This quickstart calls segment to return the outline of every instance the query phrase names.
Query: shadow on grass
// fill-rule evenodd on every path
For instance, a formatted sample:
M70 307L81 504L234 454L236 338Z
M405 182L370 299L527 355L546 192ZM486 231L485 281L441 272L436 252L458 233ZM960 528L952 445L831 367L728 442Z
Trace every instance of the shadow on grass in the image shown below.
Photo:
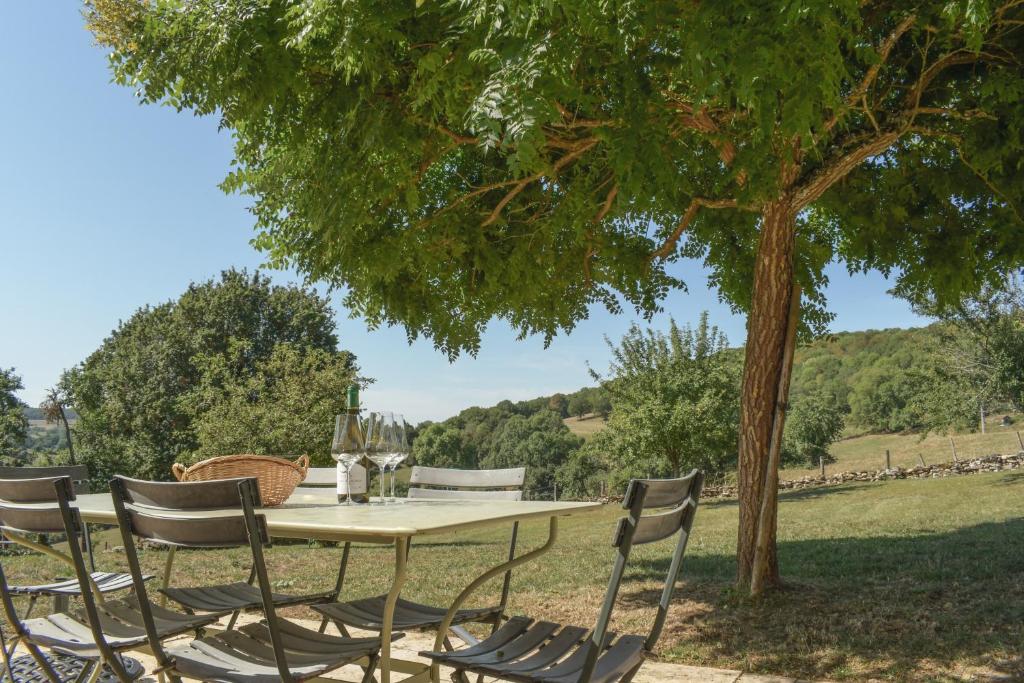
M847 495L851 493L856 493L873 486L877 486L877 483L869 482L859 482L822 486L818 486L792 490L780 491L779 496L779 501L795 501L810 500L825 497Z
M999 478L995 483L999 486L1008 486L1021 484L1024 480L1024 470L1018 470L1005 475Z
M668 654L711 653L718 662L734 662L736 667L812 678L849 676L933 680L947 680L964 665L985 667L1012 680L1024 680L1024 561L1024 521L1024 516L1001 523L986 523L945 533L898 537L843 538L780 542L779 556L787 587L756 602L736 598L731 589L736 564L730 556L689 554L684 562L683 578L660 650ZM635 562L629 583L622 585L622 606L627 610L651 610L661 592L649 582L662 582L670 561L666 558Z

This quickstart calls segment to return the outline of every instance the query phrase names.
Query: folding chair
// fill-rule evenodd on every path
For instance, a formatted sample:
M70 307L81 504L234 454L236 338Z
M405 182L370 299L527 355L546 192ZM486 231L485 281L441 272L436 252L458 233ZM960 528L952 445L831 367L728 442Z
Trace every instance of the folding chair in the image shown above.
M483 470L462 470L414 466L411 473L408 500L441 500L516 501L521 500L526 468ZM382 629L386 595L345 602L336 602L313 606L314 610L324 615L320 629L324 630L328 621L332 621L344 635L349 627L378 632ZM490 624L494 630L499 625L507 604L511 575L511 570L504 575L500 600L496 605L459 610L450 629L464 642L473 643L478 641L461 626L473 622ZM393 628L399 630L436 630L445 616L446 609L422 604L399 598L395 608ZM336 591L341 594L350 546L347 542L344 546ZM518 528L518 521L512 527L508 559L514 559Z
M162 645L157 636L156 616L146 606L143 610L144 622L153 642L152 649L159 665L156 671L178 682L182 676L203 681L250 683L289 683L317 677L350 663L364 667L368 681L379 657L381 638L350 638L321 634L278 617L275 611L276 602L267 573L263 549L270 541L264 516L256 514L260 494L255 479L212 480L169 485L117 477L111 482L112 496L136 590L142 604L150 607L133 540L137 537L179 547L202 548L249 546L264 620L181 644ZM171 517L158 509L230 508L236 509Z
M199 617L181 614L150 605L139 594L122 600L106 601L94 577L86 568L80 545L83 524L77 510L70 505L75 496L72 481L68 476L42 479L0 480L0 529L14 541L38 549L71 565L75 573L83 609L77 614L58 612L45 617L27 619L17 614L10 589L0 565L0 598L16 644L20 642L34 659L40 672L53 683L63 680L39 647L45 647L81 661L79 680L94 680L104 664L121 683L133 680L122 658L123 651L143 646L154 639L168 638L198 629L214 621L217 617ZM32 543L25 536L29 534L62 532L67 535L69 554ZM15 681L11 658L13 647L4 651L5 672ZM145 614L155 615L154 628L151 633L142 626ZM131 585L137 588L148 578L139 573L131 576Z
M232 629L241 611L259 608L262 604L262 597L259 589L253 585L256 577L255 568L251 568L247 580L199 587L173 587L169 585L172 565L175 559L177 547L172 544L168 550L161 593L178 604L189 613L206 613L220 615L233 614L226 628ZM201 493L203 489L192 486L202 482L147 482L131 479L140 505L150 507L152 514L170 514L192 510L218 508L241 510L241 503L236 491L225 497L220 489L212 486L217 495ZM311 604L333 600L336 595L332 590L312 594L298 595L273 593L275 605L279 607ZM183 495L188 490L192 495Z
M604 602L595 626L592 630L522 617L513 617L487 639L462 650L421 652L422 656L455 669L453 679L460 680L467 671L519 683L629 683L660 636L678 577L698 502L703 479L703 474L695 470L684 478L668 480L634 480L629 483L623 506L629 513L619 520L612 543L617 552ZM648 635L618 635L608 631L609 622L632 546L661 540L678 535L653 625ZM657 514L641 516L647 508L672 508Z

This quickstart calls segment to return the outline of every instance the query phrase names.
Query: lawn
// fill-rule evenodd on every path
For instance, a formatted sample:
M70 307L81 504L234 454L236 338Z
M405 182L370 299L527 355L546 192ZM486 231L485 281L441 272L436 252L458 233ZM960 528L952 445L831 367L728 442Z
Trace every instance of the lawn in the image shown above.
M1021 648L1024 636L1024 471L928 480L905 480L785 492L781 497L779 549L787 589L755 605L735 597L731 590L737 510L734 501L705 502L698 515L681 585L657 654L666 660L810 678L920 680L953 679L984 671L1024 676ZM599 514L565 520L557 547L514 577L511 611L589 625L598 610L612 556L609 541L617 509L609 507ZM506 549L505 533L477 531L414 545L406 597L440 603L448 599L483 567L499 561ZM646 628L670 551L664 542L639 548L624 586L614 628L639 632ZM313 590L330 585L340 550L281 544L269 551L270 575L290 590ZM179 554L177 580L186 585L245 575L246 554L232 551L193 551ZM391 549L358 546L345 595L357 597L384 591L390 582ZM2 557L11 582L28 582L63 573L63 569L41 556ZM545 523L531 523L522 530L522 548L541 543L546 533ZM98 553L102 569L123 565L123 555L109 548ZM157 573L165 555L153 550L142 553L148 570ZM108 531L99 538L100 549L117 543Z

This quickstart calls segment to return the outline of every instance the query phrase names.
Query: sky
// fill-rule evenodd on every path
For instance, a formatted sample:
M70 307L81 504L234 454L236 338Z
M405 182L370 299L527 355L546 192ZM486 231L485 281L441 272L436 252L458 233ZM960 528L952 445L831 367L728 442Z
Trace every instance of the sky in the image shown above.
M218 187L232 160L231 138L212 118L200 118L165 107L139 105L131 89L111 83L106 56L85 31L76 0L0 3L0 368L14 367L26 386L19 397L36 406L65 369L82 361L123 321L141 306L174 299L193 281L207 280L229 267L258 269L264 258L248 244L254 233L248 197L224 194ZM603 336L618 340L636 316L614 316L598 308L569 335L558 337L546 350L541 337L520 341L507 325L495 321L486 332L480 354L450 363L425 339L409 345L401 327L369 331L362 320L351 318L333 295L341 346L355 353L364 374L377 380L363 395L364 406L401 413L410 421L443 419L466 407L572 391L591 383L586 364L604 370L610 357ZM838 265L830 268L829 307L836 316L831 331L924 325L905 303L886 294L891 285L877 272L851 277ZM734 345L743 342L745 321L719 302L699 263L688 262L674 271L688 283L689 291L671 294L651 326L664 329L670 315L681 323L694 322L705 308ZM302 282L297 272L269 272L276 283Z

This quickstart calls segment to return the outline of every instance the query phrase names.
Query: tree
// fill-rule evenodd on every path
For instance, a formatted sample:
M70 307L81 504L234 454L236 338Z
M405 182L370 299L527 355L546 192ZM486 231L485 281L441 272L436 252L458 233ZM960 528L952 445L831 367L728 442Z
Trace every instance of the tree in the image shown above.
M549 410L557 414L559 417L564 418L568 417L569 413L569 402L567 397L561 393L556 393L549 398L547 406Z
M475 452L464 444L462 430L456 426L443 423L432 423L419 433L412 447L412 460L418 465L434 467L465 469L477 469L478 465Z
M67 409L70 403L69 392L66 382L61 381L47 392L46 399L41 403L40 408L47 423L59 422L63 427L69 455L70 464L75 465L76 460L70 424L67 414Z
M913 4L849 1L813 3L655 2L644 3L372 1L253 4L247 0L156 3L90 0L85 15L99 43L111 47L114 79L135 89L141 99L217 116L235 137L235 167L222 187L254 196L255 244L274 262L345 288L347 307L373 324L398 323L452 355L478 349L483 328L497 316L523 333L551 336L572 329L593 304L651 315L680 283L665 268L681 256L702 260L722 298L748 316L739 437L738 585L757 592L780 581L775 547L777 459L787 403L794 334L823 328L826 321L823 266L841 260L853 271L874 268L894 277L898 294L930 293L946 305L1024 262L1024 68L1024 6L1016 0L929 0Z
M582 392L578 392L569 399L567 409L569 414L581 419L593 409L589 396Z
M350 354L330 352L285 342L275 345L268 358L255 360L251 374L238 376L234 370L250 352L251 346L247 341L236 340L226 355L199 356L195 361L201 368L201 385L191 409L198 445L191 460L238 453L247 453L284 456L308 455L314 466L333 466L330 450L335 415L345 411L346 388L356 380Z
M343 354L343 362L354 363L351 355L338 351L333 314L326 299L308 290L292 286L272 286L264 275L228 270L219 279L191 285L178 300L140 309L124 322L82 364L66 372L62 380L79 417L75 429L80 459L89 465L92 476L102 481L115 473L168 480L173 462L193 460L201 445L196 419L212 408L218 391L230 398L237 385L265 380L278 345L284 344L332 355Z
M525 489L533 496L546 497L552 493L556 479L556 472L582 444L582 439L571 433L556 413L549 411L541 411L529 417L513 415L503 422L492 438L485 455L481 460L481 466L487 468L526 467Z
M8 369L0 368L0 455L6 462L10 462L23 453L26 439L28 434L28 422L23 411L23 404L15 394L24 388L21 380L13 367Z
M816 465L822 458L827 462L835 461L829 452L829 448L840 436L844 426L844 416L839 406L824 396L808 396L795 403L787 420L783 437L782 458L784 462L808 466Z
M600 415L605 420L607 420L612 410L612 403L606 391L596 391L593 402L593 411Z
M591 372L611 396L613 410L607 427L593 437L597 448L604 452L620 484L631 477L664 476L680 477L694 466L710 472L718 472L735 463L739 401L739 367L726 352L727 341L718 328L710 325L705 311L696 328L679 328L673 320L667 333L641 329L634 324L617 346L606 339L613 359L606 378Z
M941 320L939 353L944 368L956 375L961 388L957 395L962 400L968 396L973 399L973 413L990 409L994 404L1008 403L1018 408L1024 407L1024 281L1024 273L1011 273L997 286L986 286L978 294L965 297L953 306L943 308L930 299L918 303L918 312L934 315Z

